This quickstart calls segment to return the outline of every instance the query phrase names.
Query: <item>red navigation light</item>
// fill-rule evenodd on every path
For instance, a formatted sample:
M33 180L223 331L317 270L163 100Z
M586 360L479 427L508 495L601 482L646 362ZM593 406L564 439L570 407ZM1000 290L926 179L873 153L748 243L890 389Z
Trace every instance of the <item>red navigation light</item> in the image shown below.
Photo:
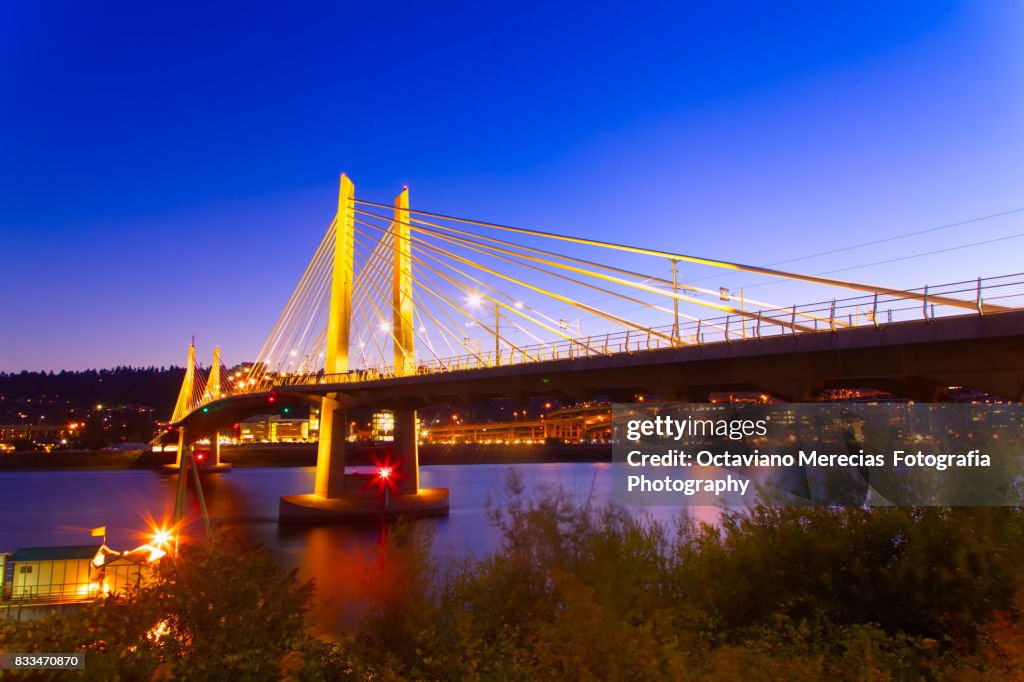
M393 490L397 490L399 481L404 478L404 474L400 471L401 461L392 461L390 457L386 457L382 460L378 458L374 453L370 455L373 464L376 468L376 473L369 478L364 489L369 489L375 487L382 491L386 488Z
M273 404L276 402L277 398L276 394L270 394L268 397L268 403Z

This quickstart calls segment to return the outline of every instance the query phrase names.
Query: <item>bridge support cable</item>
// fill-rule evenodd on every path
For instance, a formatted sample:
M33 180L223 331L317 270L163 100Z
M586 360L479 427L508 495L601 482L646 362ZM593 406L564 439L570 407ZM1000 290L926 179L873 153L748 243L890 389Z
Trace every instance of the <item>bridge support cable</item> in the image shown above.
M205 379L196 359L196 353L194 341L189 345L185 375L170 420L171 424L179 422L193 410L202 403L206 385Z
M382 282L391 278L388 269L390 261L387 257L388 240L380 240L374 248L367 247L359 238L361 232L354 226L356 244L371 250L356 280L355 289L357 293L355 305L353 309L353 322L352 329L361 349L361 357L365 362L365 348L369 339L379 356L380 364L375 362L367 367L377 369L386 367L389 362L388 355L378 339L378 331L390 333L391 324L383 312L383 301ZM375 290L381 299L380 305L374 299Z
M439 300L443 299L445 303L464 315L474 324L491 331L480 319L466 311L464 306L460 306L441 294L438 293L441 288L436 286L432 291L426 286L422 274L415 279L420 286L428 290ZM453 280L448 280L455 286L461 289L463 294L471 294L471 290L466 287L461 283ZM421 266L428 267L418 256L412 254L412 261ZM357 223L363 224L369 227L376 227L363 222L357 219ZM410 244L415 240L408 237L405 238ZM508 345L514 346L513 342L505 340ZM436 318L430 315L430 319L436 323ZM457 323L449 318L450 321L457 326ZM438 274L443 276L443 274L435 270ZM424 313L429 315L429 312L423 311Z
M547 296L566 304L574 306L582 311L618 325L639 331L648 332L664 340L671 340L670 336L658 331L652 330L650 326L638 323L607 312L578 300L535 285L529 282L516 278L467 258L458 255L451 251L423 242L426 247L439 252L461 264L475 268L492 276L536 293ZM577 339L573 339L574 344L587 345Z
M224 378L227 372L221 361L220 350L220 346L215 346L210 370L203 393L202 402L204 404L213 400L217 400L231 392L230 384L224 382Z
M439 323L429 312L424 310L414 302L414 306L418 309L442 329L444 329L464 347L468 352L472 352L470 348L464 344L461 338ZM378 292L382 299L386 298L382 288L383 286L378 278L371 276L368 280L372 285L376 286ZM384 229L357 219L355 223L380 231ZM382 311L382 307L377 309L377 315L383 324L386 319ZM374 238L362 231L357 228L357 234L363 236L372 242ZM382 243L391 239L391 233L386 233L380 241ZM432 344L428 342L428 349L432 350ZM411 259L416 260L415 255ZM440 362L440 357L436 359ZM424 285L420 282L421 287ZM453 320L453 324L457 325Z
M499 295L505 297L505 294L487 285L480 280L429 254L425 254L433 259L448 267L476 284L474 288L431 266L421 259L416 260L424 268L435 274L457 289L467 297L475 295L485 298L499 308L513 312L522 318L570 343L577 342L572 336L531 316L529 308L525 305L519 308L500 301L494 296ZM483 322L465 311L465 305L458 304L447 297L443 297L436 292L442 288L435 285L435 290L430 290L433 295L455 310L469 317L471 321L486 330L491 331ZM512 341L499 335L500 340L506 344L512 350L526 353L526 349L520 347ZM531 338L538 339L533 333L526 332ZM421 278L431 280L421 273ZM523 329L519 325L515 325L517 329Z
M577 263L609 272L635 277L637 273L620 268L546 250L479 235L415 218L411 218L416 231L432 233L442 236L438 229L461 237L458 241L465 244L473 244L491 249L496 252L522 258L526 257L523 252L546 255L571 263ZM673 303L673 318L677 317L678 305L681 300L699 305L704 305L703 301L677 296L680 290L720 297L721 292L679 283L678 280L668 280L652 275L644 278L635 284L642 284L653 282L671 288ZM757 305L782 313L788 313L789 309L768 303L750 300L752 304ZM801 311L798 316L825 323L826 319ZM753 319L757 318L755 313L748 313L742 309L735 311L739 314L748 315ZM683 317L694 322L702 321L699 317L684 314ZM490 247L489 244L499 244L509 247L513 250ZM724 332L724 327L711 322L707 325ZM609 292L613 298L623 298L618 292ZM789 325L781 325L795 328L796 320L794 316ZM722 309L712 305L717 311ZM643 307L650 307L645 302ZM467 235L475 239L466 238ZM674 265L671 272L675 272Z
M456 303L450 297L440 293L443 288L436 285L434 281L420 272L417 279L421 288L431 296L445 316L454 325L458 324L448 312L448 308L468 318L470 324L477 326L513 350L521 350L515 343L497 334L497 327L490 327L479 318L467 312L465 304ZM460 345L466 350L467 354L475 356L480 364L485 362L484 355L480 347L475 350L466 343L465 337L460 339L449 328L438 323L440 327L453 336ZM463 293L469 293L468 289L463 289ZM495 300L489 296L481 294L491 300ZM459 283L451 281L458 288ZM443 273L439 273L443 278Z
M679 293L680 288L696 293L719 296L720 292L676 283L653 276L646 276L640 281L627 279L606 273L614 272L636 277L636 273L582 259L569 257L540 249L530 248L531 252L547 254L561 260L542 258L521 252L527 247L488 237L487 242L499 243L511 248L503 248L464 237L465 232L431 224L412 218L412 229L463 247L478 253L485 253L505 261L584 286L592 286L587 283L557 275L549 270L530 266L527 262L551 266L585 276L628 287L673 300L675 312L680 301L726 313L740 315L753 321L759 318L757 312L714 303ZM789 313L789 308L762 301L748 300L751 304L776 313ZM764 322L791 329L795 324L787 319L764 317ZM591 287L615 297L649 306L646 302L630 298L613 291ZM666 286L668 290L649 286L647 281L655 281ZM810 331L811 327L797 324L797 331ZM572 265L573 262L589 265L592 269ZM657 308L672 315L673 311ZM689 316L694 322L700 318ZM824 318L819 318L818 322L826 322ZM441 230L457 234L445 234ZM357 213L368 214L357 209Z
M637 304L641 307L671 315L675 314L678 319L678 298L675 302L677 307L673 310L602 287L572 278L566 275L542 268L529 263L521 263L503 256L494 256L501 260L571 283L608 295L613 298ZM700 318L683 314L682 316L695 322ZM469 247L474 251L481 253L487 253L487 251ZM662 292L645 287L645 290L661 294ZM444 235L437 235L444 240L448 241ZM646 329L643 324L638 327ZM785 324L782 326L791 326Z
M422 268L429 269L468 297L474 295L486 298L500 307L509 310L571 342L578 342L570 336L531 317L521 309L508 305L482 292L489 291L500 293L480 280L460 270L441 258L421 249L419 253L424 255L471 281L476 286L474 288L429 265L417 255L413 255L412 260ZM494 337L496 330L484 321L468 312L466 305L457 303L440 292L442 288L435 284L433 289L425 284L422 270L416 279L419 285L433 295L435 299L445 304L440 309L454 325L459 326L447 313L447 307L468 318L470 322ZM438 251L444 254L449 253L415 237L409 237L410 242L419 244L431 251ZM458 335L453 335L456 339L470 354L478 356L478 360L483 361L482 353L470 349ZM498 335L499 340L515 351L526 352L511 340ZM358 219L357 223L363 224L369 227L375 227ZM514 300L502 293L509 300Z
M429 251L436 251L443 254L451 253L412 236L411 240L426 247L428 252L419 251L441 265L449 269L473 283L474 288L429 265L422 259L414 255L413 260L422 266L429 269L468 296L475 295L479 297L483 297L481 290L490 291L512 302L513 298L454 266ZM573 337L530 317L523 309L525 305L516 306L503 303L488 295L487 299L505 309L511 311L535 324L540 326L571 343L577 343L584 345ZM470 321L493 334L493 330L483 321L467 312L464 305L458 304L447 298L443 297L446 304L467 317ZM505 344L520 350L512 341L504 339Z
M357 227L356 234L370 242L385 246L385 250L392 254L391 259L384 256L365 266L360 274L358 285L363 289L360 301L363 315L361 319L361 339L368 335L376 341L375 328L389 333L395 354L410 358L410 366L403 371L410 373L415 372L414 342L400 336L402 324L407 326L407 334L413 337L418 336L426 343L428 351L433 354L433 345L415 326L417 313L412 290L411 266L405 294L408 298L407 309L404 314L396 313L394 263L396 250L392 232L385 233L382 239L375 240ZM382 358L382 366L386 367L390 363L378 345ZM394 323L398 315L402 318L399 324ZM385 287L390 283L392 287L386 292ZM366 318L371 315L378 323ZM357 218L356 224L364 223ZM379 303L374 300L375 293Z
M262 371L263 375L280 370L279 362L282 352L288 349L288 340L292 335L293 323L297 310L308 295L315 282L322 281L324 271L329 270L333 255L333 243L335 239L335 228L333 223L325 235L320 247L307 268L282 313L281 320L272 331L253 368L254 372Z
M304 307L304 301L311 296L313 291L324 288L325 273L329 271L334 255L333 243L336 237L336 219L329 226L317 249L263 345L247 375L244 383L246 391L257 391L265 389L272 373L279 374L282 369L283 362L292 350L289 346L297 325L297 310Z
M388 324L383 302L393 293L384 291L384 283L389 278L377 276L384 271L378 269L377 274L370 272L360 277L360 285L372 288L383 303L379 306L373 301L372 292L363 298L367 306L372 306L375 318L379 320L381 325ZM434 354L433 347L428 338L418 331L414 331L426 344L431 354L440 362L440 358ZM389 329L394 345L398 348L403 347L395 332L395 324L391 323ZM377 346L384 368L387 364L387 359L383 349L379 345ZM373 322L364 315L363 329L373 329ZM357 239L366 233L356 228ZM376 339L376 335L370 333L371 338ZM410 315L410 320L414 319L415 315ZM366 313L371 312L366 307ZM412 309L415 313L415 304ZM415 365L413 365L413 371L415 371ZM362 222L357 219L357 223Z
M307 319L306 324L297 334L293 340L292 348L300 359L292 365L292 371L300 373L313 371L325 361L328 320L330 313L329 287L330 281L330 267L324 267L313 284L305 314L300 313L297 319Z
M813 275L809 275L740 263L626 245L581 237L577 237L452 216L414 209L410 214L503 231L629 253L683 261L730 270L735 270L809 283L887 295L924 302L924 295L914 291ZM974 309L974 301L945 297L931 297L931 303L964 309ZM385 205L372 202L360 201L360 205L382 208L389 208ZM1012 309L994 307L986 308L982 312L1004 312Z
M673 311L663 307L585 282L539 267L530 263L522 263L501 255L491 253L491 255L503 261L517 265L591 290L606 293L614 298L638 304L648 309L658 311L671 316ZM651 326L635 322L624 326L641 331L646 331ZM488 253L487 248L482 249L470 246L471 250L481 254ZM666 293L650 288L644 288L661 296ZM695 322L700 319L694 316L685 315L683 316ZM450 241L447 235L437 235L446 241ZM437 248L428 242L422 241L429 248ZM792 323L782 322L781 326L792 326ZM594 308L588 307L584 312L590 312ZM750 313L751 318L757 318L756 314ZM671 334L664 338L668 340L672 338ZM659 332L659 339L664 337ZM508 251L500 250L504 253Z
M365 280L375 289L383 301L387 296L383 289L383 284L379 278L371 276ZM439 328L447 329L440 323L427 311L423 310L418 305L414 307L420 310L421 313L428 316L431 321L438 325ZM381 308L374 306L378 318L383 323L386 319ZM417 332L427 344L429 350L433 353L432 345L429 341L429 338L425 337L422 332ZM365 236L367 239L373 239L365 233L357 228L357 235ZM357 219L357 224L367 224ZM442 359L435 355L435 359L439 361ZM447 330L454 338L454 334ZM369 225L371 227L377 229L375 226ZM469 346L465 347L469 352ZM423 283L419 282L422 288Z
M326 309L329 317L329 301L332 264L329 257L314 270L304 295L297 303L292 318L292 322L281 336L281 340L271 360L271 370L278 375L300 371L301 359L309 354L311 344L320 335L313 331L316 327L315 322L323 320L318 311Z
M602 274L599 270L636 277L637 273L583 259L559 254L541 249L531 248L497 239L478 237L492 243L503 244L518 251L500 248L487 246L473 239L444 235L447 241L453 241L467 245L471 244L491 249L496 252L572 271L578 273L650 292L673 299L674 309L678 307L679 302L692 303L724 312L756 318L756 313L724 306L711 305L699 299L678 294L680 290L719 297L722 292L680 283L676 280L664 279L654 275L649 275L638 281L627 280ZM441 233L434 228L464 235L469 233L415 219L413 229L442 237ZM746 302L774 312L789 313L789 308L766 302L747 298ZM528 251L532 253L541 253L567 262L561 262L532 257L519 251ZM822 322L827 320L800 310L797 315ZM654 282L666 287L667 291L647 286L647 282ZM589 266L597 271L571 266L566 263L575 263ZM677 259L669 259L673 263L672 272L676 272Z
M179 392L171 418L171 423L175 423L179 421L190 412L195 398L194 394L196 370L195 365L195 349L194 344L190 344L185 369L185 374Z

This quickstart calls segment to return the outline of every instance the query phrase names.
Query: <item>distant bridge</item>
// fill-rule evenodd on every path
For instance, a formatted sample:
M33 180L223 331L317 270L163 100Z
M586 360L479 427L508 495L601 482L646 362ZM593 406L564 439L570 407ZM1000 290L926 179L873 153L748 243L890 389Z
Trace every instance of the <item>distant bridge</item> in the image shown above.
M178 432L179 457L196 438L211 436L242 418L287 400L320 405L320 441L314 494L282 499L282 519L348 518L397 513L444 513L448 493L419 488L415 411L427 405L473 398L551 395L574 400L603 396L631 402L639 392L692 401L705 401L711 392L757 390L787 401L812 401L831 388L875 388L915 400L938 401L948 386L964 386L1013 400L1024 398L1024 274L908 290L803 274L495 224L410 209L407 188L390 206L356 200L352 181L342 175L337 213L255 362L229 376L216 350L209 374L200 371L191 345L188 368L171 421ZM364 491L365 481L344 474L348 408L386 405L395 412L394 464L404 473L383 511ZM750 298L745 291L769 282L824 294L816 304L795 305ZM760 277L761 281L739 290L699 285L722 271Z

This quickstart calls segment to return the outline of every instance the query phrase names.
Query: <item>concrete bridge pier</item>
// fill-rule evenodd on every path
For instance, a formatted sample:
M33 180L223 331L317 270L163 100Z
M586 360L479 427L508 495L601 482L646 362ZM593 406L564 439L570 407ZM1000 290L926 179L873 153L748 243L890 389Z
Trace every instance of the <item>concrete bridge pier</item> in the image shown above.
M324 498L339 498L345 493L345 475L347 420L347 411L333 398L325 397L321 405L319 438L314 490L315 495Z
M175 471L181 468L185 454L187 448L191 448L192 444L188 437L187 430L184 426L178 428L178 444L176 452L176 459L173 467Z
M347 431L347 410L334 399L326 398L322 406L316 477L313 494L284 496L280 499L279 518L281 522L314 523L375 520L405 516L416 517L446 515L449 510L449 494L447 489L426 489L419 486L417 411L413 405L405 403L394 405L394 440L390 463L398 476L385 478L376 472L368 474L345 473L345 458ZM390 488L385 495L384 486Z
M397 463L398 470L402 476L398 483L401 493L416 495L419 491L418 432L417 410L409 406L397 406L393 409L394 417L394 428L393 455Z
M221 457L220 432L215 430L211 437L211 444L208 457L205 461L199 463L199 471L202 473L208 472L225 473L231 471L233 465L221 461Z
M177 474L181 469L183 460L189 453L194 452L196 438L193 431L181 425L178 429L178 444L175 462L163 466L163 472ZM219 432L215 431L210 438L211 442L208 458L202 462L197 462L200 473L225 473L231 471L232 465L228 463L221 463Z
M192 434L190 430L184 426L178 426L178 441L175 460L174 464L167 464L162 467L163 473L168 473L177 474L181 469L183 461L193 446Z

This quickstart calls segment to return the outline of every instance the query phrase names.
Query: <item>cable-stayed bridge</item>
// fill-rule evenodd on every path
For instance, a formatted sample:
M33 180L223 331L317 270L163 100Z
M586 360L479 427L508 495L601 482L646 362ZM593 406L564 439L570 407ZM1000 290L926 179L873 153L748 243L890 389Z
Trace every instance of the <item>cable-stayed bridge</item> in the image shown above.
M282 517L312 518L379 514L374 501L366 502L365 481L344 474L347 409L372 405L391 408L395 415L394 463L403 471L388 512L438 513L447 509L447 492L419 488L415 410L426 405L475 397L550 395L581 397L603 395L626 402L642 391L696 402L719 390L759 390L788 401L815 401L823 390L846 387L876 388L917 400L935 400L950 385L969 387L1018 401L1024 392L1024 276L1020 274L910 289L798 273L422 211L411 208L406 187L391 205L357 199L352 181L342 175L336 214L256 358L229 375L217 349L209 373L200 370L191 344L186 375L171 421L179 436L179 457L196 438L209 436L215 445L217 431L280 400L306 400L321 407L319 455L314 493L282 499ZM726 277L740 274L753 281L739 289L721 286ZM748 295L771 283L777 294ZM779 297L799 296L816 303L797 304Z

